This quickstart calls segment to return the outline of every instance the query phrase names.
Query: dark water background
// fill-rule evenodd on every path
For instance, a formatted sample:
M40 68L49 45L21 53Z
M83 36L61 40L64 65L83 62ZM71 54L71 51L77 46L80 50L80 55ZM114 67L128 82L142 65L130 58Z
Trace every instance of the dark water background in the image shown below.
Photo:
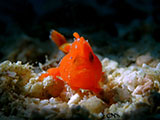
M108 57L112 59L116 59L118 61L120 57L125 57L125 51L131 48L136 49L137 53L143 54L149 52L151 52L155 57L159 57L160 50L156 50L160 47L159 46L151 49L159 43L160 39L159 31L160 31L160 0L1 0L0 3L0 60L3 61L7 59L14 61L20 60L26 63L26 62L35 63L36 61L44 63L45 61L45 55L48 55L50 59L52 53L57 53L57 48L49 39L49 33L51 29L55 29L65 35L67 39L73 38L71 34L75 31L87 38L93 47L94 51L99 54L103 57ZM142 50L142 46L144 46Z

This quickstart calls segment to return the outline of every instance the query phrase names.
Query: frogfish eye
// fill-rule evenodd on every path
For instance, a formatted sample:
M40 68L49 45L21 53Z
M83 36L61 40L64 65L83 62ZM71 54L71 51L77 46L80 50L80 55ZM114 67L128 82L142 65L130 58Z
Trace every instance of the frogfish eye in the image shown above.
M92 53L90 51L89 56L89 60L91 63L94 59L94 57Z

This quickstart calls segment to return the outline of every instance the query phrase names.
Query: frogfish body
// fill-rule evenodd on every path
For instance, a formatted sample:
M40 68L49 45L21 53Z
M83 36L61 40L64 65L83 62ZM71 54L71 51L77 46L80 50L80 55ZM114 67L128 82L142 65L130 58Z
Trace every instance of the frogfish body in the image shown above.
M47 73L42 74L40 77L40 79L42 79L48 76L53 76L54 79L59 79L57 76L61 77L73 90L84 89L90 90L96 93L98 93L101 89L99 85L102 75L102 66L100 61L96 55L94 53L91 47L87 41L82 37L81 38L77 32L73 33L73 35L75 38L74 42L72 44L66 43L63 36L61 34L54 30L51 34L53 36L55 36L51 38L55 41L59 40L64 41L64 43L60 45L58 45L60 49L66 53L67 53L62 59L59 64L59 66L55 68L51 68L47 70ZM58 35L58 39L57 37Z

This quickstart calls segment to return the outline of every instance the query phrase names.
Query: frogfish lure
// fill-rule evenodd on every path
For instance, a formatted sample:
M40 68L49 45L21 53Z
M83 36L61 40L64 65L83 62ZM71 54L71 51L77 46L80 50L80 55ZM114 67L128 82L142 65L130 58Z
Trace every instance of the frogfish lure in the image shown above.
M72 33L75 38L73 43L67 43L67 42L64 36L58 32L52 29L50 37L54 41L61 51L62 51L67 54L62 58L62 59L59 64L59 66L55 68L51 68L47 70L47 72L42 74L39 78L41 80L48 76L52 76L56 81L57 79L58 81L59 77L69 85L73 90L84 89L90 90L96 93L97 93L102 90L101 89L99 83L101 81L102 75L102 66L100 61L96 55L94 53L89 43L83 38L85 37L80 37L78 33L76 32Z

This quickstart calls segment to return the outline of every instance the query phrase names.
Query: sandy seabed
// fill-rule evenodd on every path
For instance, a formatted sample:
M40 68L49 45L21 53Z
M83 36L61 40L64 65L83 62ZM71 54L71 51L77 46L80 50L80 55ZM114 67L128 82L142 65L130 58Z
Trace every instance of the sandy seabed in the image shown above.
M34 67L28 64L23 64L19 61L15 63L9 61L5 61L0 64L0 119L52 119L106 119L109 117L113 119L125 119L127 115L131 114L132 111L136 111L142 107L145 108L147 107L151 109L153 108L154 100L150 97L154 94L159 94L160 88L160 63L156 60L147 54L137 57L136 64L132 64L127 67L120 67L119 63L111 59L105 58L101 61L102 63L104 74L104 81L100 83L102 90L99 94L96 94L91 91L87 90L79 90L78 92L73 90L65 83L64 84L58 83L50 76L41 81L38 78L42 72L36 73ZM50 90L54 92L51 94ZM117 116L113 115L117 114Z

